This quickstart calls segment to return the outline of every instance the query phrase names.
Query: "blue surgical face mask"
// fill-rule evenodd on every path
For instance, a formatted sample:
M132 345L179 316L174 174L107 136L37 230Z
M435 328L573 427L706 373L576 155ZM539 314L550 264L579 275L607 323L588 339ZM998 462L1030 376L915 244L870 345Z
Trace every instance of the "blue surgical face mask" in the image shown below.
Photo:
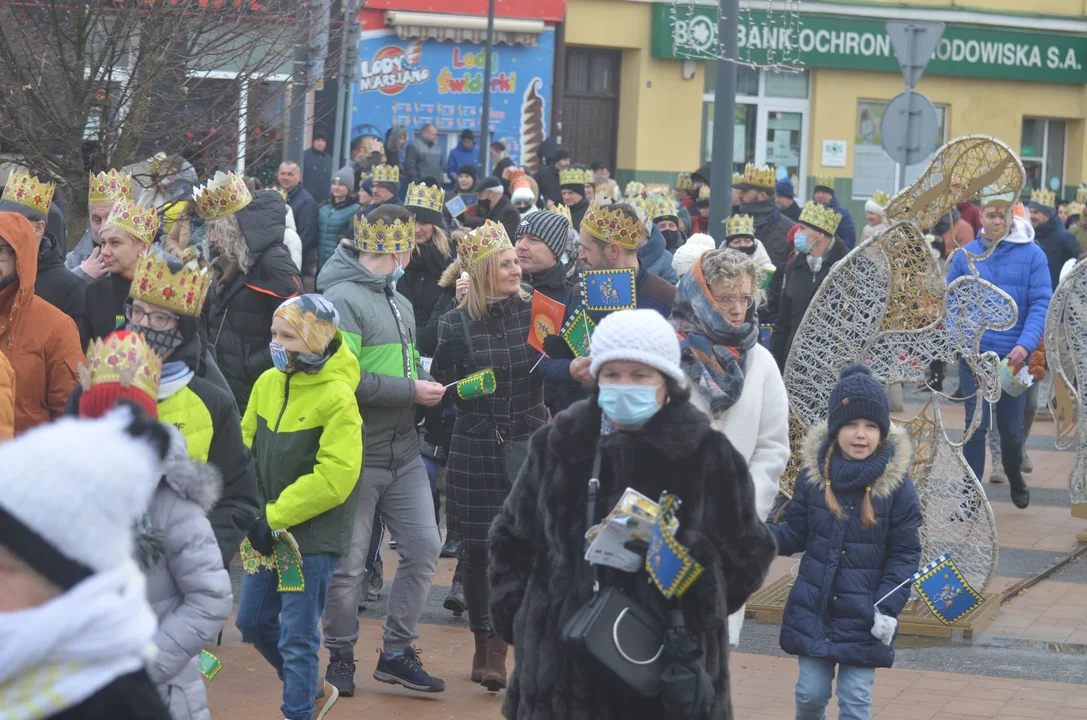
M287 372L290 362L290 356L288 351L280 344L273 341L269 343L269 346L274 367L282 372Z
M404 276L405 272L404 268L400 262L399 257L396 258L397 266L393 271L391 275L391 280L394 285L395 290L395 284L398 280Z
M799 232L794 235L794 246L797 251L803 254L807 254L810 250L811 246L808 240L808 234Z
M635 385L601 384L597 402L605 414L615 425L626 427L641 427L661 410L656 397L659 385Z

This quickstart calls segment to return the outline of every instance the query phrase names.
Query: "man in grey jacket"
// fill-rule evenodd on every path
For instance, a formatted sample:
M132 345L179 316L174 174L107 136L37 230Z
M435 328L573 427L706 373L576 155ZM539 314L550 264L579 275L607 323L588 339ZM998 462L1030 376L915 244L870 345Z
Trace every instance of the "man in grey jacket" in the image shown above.
M344 340L359 360L362 375L356 394L365 429L364 463L350 552L340 560L329 589L323 621L324 638L331 655L326 677L345 697L355 694L353 651L359 637L358 611L375 510L380 513L397 543L400 562L390 590L381 654L373 678L421 692L442 692L445 682L426 674L411 643L418 637L417 626L436 570L441 544L427 472L421 457L415 419L416 406L433 407L440 402L446 389L422 369L416 345L415 314L409 301L394 288L414 250L414 219L402 206L382 206L357 225L351 245L340 245L318 275L317 288L339 311Z
M438 140L438 130L433 124L428 123L420 130L420 136L413 140L406 150L404 164L404 170L405 176L409 182L417 182L425 178L432 178L440 183L444 183L443 166L443 153Z

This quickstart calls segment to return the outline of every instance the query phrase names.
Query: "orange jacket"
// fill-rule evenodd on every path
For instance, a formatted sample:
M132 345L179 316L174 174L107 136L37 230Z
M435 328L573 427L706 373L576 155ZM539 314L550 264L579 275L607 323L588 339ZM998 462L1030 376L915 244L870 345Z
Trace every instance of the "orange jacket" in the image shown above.
M11 439L14 434L14 405L15 375L14 370L4 354L0 351L0 442Z
M77 382L79 366L84 360L77 329L73 321L61 311L34 294L34 285L37 272L37 244L30 222L17 213L0 212L0 237L15 249L17 282L0 291L0 348L14 369L18 382L15 388L15 434L62 415L67 400Z

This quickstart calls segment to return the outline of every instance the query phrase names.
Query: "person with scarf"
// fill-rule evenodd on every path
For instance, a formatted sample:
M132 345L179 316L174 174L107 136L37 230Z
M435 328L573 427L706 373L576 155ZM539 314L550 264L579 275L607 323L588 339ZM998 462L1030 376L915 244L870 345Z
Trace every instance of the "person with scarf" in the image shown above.
M341 239L350 235L352 231L351 223L354 216L361 208L356 198L354 174L350 167L344 167L332 176L330 196L318 209L318 256L317 273L334 253Z
M788 255L787 235L795 223L778 208L775 202L776 180L775 169L771 166L759 166L747 164L743 175L736 178L732 186L740 191L740 202L737 213L751 216L754 221L754 236L760 239L775 267L780 269L785 266Z
M133 525L146 510L160 477L169 442L167 431L135 405L126 405L97 420L63 419L36 429L0 446L0 565L4 571L0 598L0 714L22 720L171 720L145 668L152 664L155 652L156 617L146 598L146 582L134 559Z
M790 454L788 427L788 399L780 372L770 352L758 343L759 329L757 310L764 293L757 287L762 270L751 258L729 248L704 253L679 283L670 319L680 340L681 366L696 390L693 396L694 403L709 413L713 428L726 436L747 464L754 485L756 514L762 520L768 516L778 492L778 480L785 468ZM729 638L734 647L738 643L744 615L743 608L729 615Z

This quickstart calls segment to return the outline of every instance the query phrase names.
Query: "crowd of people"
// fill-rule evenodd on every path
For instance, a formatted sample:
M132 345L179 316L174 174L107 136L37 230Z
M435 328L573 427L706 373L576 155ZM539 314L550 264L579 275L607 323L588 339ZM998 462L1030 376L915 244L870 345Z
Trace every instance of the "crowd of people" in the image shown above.
M796 717L822 718L836 674L841 717L868 718L875 669L893 664L894 621L910 590L896 589L920 564L920 506L910 478L910 439L891 419L886 391L863 365L844 369L820 424L803 440L803 467L787 509L769 521L790 454L789 403L782 378L798 326L834 264L887 227L884 192L870 198L860 233L824 177L806 204L773 167L747 166L732 176L732 213L718 233L708 226L710 166L679 176L674 186L617 185L602 161L578 166L558 147L535 174L514 165L500 142L489 146L493 175L480 172L470 130L444 159L431 126L393 152L377 141L360 143L353 163L335 171L317 135L302 164L283 162L272 190L229 172L198 184L183 162L168 160L137 203L131 176L117 169L90 176L87 234L65 258L50 226L60 195L53 184L22 170L10 174L0 203L0 442L0 571L9 587L0 610L12 653L0 651L0 698L26 704L24 689L47 683L49 707L16 718L208 718L200 658L231 616L229 567L240 551L246 570L234 623L282 683L282 713L287 720L323 719L343 697L355 696L360 607L388 593L375 679L420 692L442 693L446 682L428 673L414 644L440 556L457 558L446 607L466 617L475 642L469 677L488 691L506 690L504 714L513 717L661 717L671 701L624 691L564 637L564 627L607 586L653 617L674 619L701 655L685 667L703 679L704 693L676 717L731 717L728 659L740 640L745 600L760 587L774 554L805 553L785 612L781 648L800 657ZM964 253L973 254L982 277L1011 295L1019 311L1015 327L984 333L982 345L1018 367L1038 358L1047 304L1063 267L1082 256L1081 203L1064 205L1042 190L1025 207L1008 194L961 205L927 232L935 255L949 259L948 282L968 272ZM679 497L677 541L705 571L680 603L669 602L644 575L586 564L582 538L631 488L654 501L666 491ZM998 445L991 480L1007 478L1017 507L1028 505L1026 440L1038 392L1000 398L991 434L988 403L964 453L977 478L984 474L986 438ZM630 278L630 303L620 311L590 307L589 271ZM562 305L562 320L536 346L537 296ZM380 554L387 530L401 560L386 591ZM958 374L969 418L976 402L974 378L964 361ZM591 337L583 347L562 334L580 323ZM929 386L941 391L945 369L934 362ZM331 657L322 673L317 656L323 642Z

